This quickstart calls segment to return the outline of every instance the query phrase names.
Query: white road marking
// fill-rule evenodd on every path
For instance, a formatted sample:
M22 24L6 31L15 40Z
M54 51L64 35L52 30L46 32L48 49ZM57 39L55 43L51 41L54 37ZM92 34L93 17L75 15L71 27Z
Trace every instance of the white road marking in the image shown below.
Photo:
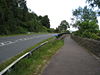
M0 46L3 46L8 45L13 43L17 43L17 42L29 40L35 38L33 37L28 37L26 38L18 39L14 41L10 41L2 42L1 41Z
M3 43L1 43L1 45L6 45Z
M28 37L19 39L12 41L1 42L0 45L0 47L3 46L15 43L22 41L24 41L34 39L42 37L44 37L44 35L40 35L42 36L40 36ZM47 36L49 35L45 35L46 36Z
M0 46L3 46L14 43L15 42L9 41L5 42L0 43Z

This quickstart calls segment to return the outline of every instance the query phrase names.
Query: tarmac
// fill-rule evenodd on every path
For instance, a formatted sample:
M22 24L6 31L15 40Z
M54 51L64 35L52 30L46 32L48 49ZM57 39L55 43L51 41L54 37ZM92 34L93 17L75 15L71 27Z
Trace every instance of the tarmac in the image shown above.
M42 74L43 75L100 75L100 62L93 56L84 48L79 45L73 40L69 37L71 36L67 36L64 41L64 45L51 59L49 63L45 69L44 70Z

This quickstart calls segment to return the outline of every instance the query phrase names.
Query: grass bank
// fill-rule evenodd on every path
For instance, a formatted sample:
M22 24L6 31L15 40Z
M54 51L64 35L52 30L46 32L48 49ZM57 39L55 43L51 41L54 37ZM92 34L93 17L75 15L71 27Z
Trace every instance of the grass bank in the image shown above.
M6 37L15 36L28 35L41 34L48 34L48 32L42 32L34 33L36 32L32 32L30 33L18 34L5 35L0 35L0 37Z
M33 46L32 47L25 50L19 54L18 54L15 56L0 64L0 71L1 71L9 65L14 61L20 57L21 56L30 51L34 48L38 46L42 43L46 41L48 41L54 39L56 37L52 37L50 38L49 38Z
M14 70L12 70L8 73L5 75L39 75L41 72L44 66L47 62L52 56L53 55L55 54L57 50L63 46L64 42L63 40L55 40L51 41L37 50L36 51L32 53L32 55L26 58L25 58L18 63L17 63L13 69Z

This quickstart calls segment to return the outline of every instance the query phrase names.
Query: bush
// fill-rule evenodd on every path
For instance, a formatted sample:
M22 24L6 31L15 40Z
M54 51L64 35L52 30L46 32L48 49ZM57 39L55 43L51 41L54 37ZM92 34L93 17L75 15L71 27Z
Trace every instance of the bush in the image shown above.
M94 33L88 32L83 32L83 35L82 33L81 37L93 39L97 39L96 40L100 38L99 36Z
M70 31L68 30L64 33L70 34Z
M86 31L85 31L81 33L80 31L73 32L74 35L79 36L85 38L93 39L98 40L100 40L100 36L97 35L97 34Z
M81 33L78 31L73 32L71 33L77 36L81 36Z
M100 37L98 36L100 32L99 29L99 28L96 22L95 21L91 21L87 20L88 21L84 21L78 24L78 26L79 30L73 33L77 36L79 36L84 38L97 39L95 40L100 39Z
M100 36L100 31L99 29L97 35Z
M51 28L47 30L49 33L54 33L55 31L55 29Z

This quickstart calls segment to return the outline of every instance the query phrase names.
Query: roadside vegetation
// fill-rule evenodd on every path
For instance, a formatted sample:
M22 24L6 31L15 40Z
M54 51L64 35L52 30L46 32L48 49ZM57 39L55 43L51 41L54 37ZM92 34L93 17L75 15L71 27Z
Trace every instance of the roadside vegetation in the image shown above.
M29 32L21 34L16 34L4 35L0 35L0 37L6 37L19 36L24 35L28 35L41 34L48 34L50 32L37 32L39 33L32 32Z
M9 65L14 61L20 57L21 56L30 51L34 48L38 46L42 43L46 41L49 41L56 38L54 37L50 37L52 38L49 38L33 46L32 47L27 49L13 57L4 62L0 63L0 71L1 71Z
M100 5L100 1L98 0L87 0L87 2L91 5L89 6L85 6L84 8L80 7L74 10L73 10L72 14L73 12L73 16L72 20L73 22L72 26L78 29L79 30L73 33L73 34L77 36L84 37L82 38L87 38L91 39L100 40L100 32L97 18L100 14L100 9L99 11ZM95 12L93 8L97 7L98 7L98 13L96 10Z
M26 58L25 58L15 65L11 71L5 74L8 75L39 75L42 71L44 67L52 56L56 53L59 49L60 48L64 45L64 41L62 40L51 40L53 41L48 41L50 42L40 48L34 52L33 51L32 55ZM30 49L32 49L31 47Z
M60 24L56 29L55 32L60 33L68 33L69 35L70 31L67 29L70 28L69 24L66 20L62 20Z
M53 32L54 29L51 29L50 26L50 21L48 15L43 16L39 16L34 12L33 12L29 9L28 8L26 4L26 0L9 0L11 1L5 0L0 0L0 35L5 35L20 34L26 34L28 32L36 32L34 33L43 32Z

